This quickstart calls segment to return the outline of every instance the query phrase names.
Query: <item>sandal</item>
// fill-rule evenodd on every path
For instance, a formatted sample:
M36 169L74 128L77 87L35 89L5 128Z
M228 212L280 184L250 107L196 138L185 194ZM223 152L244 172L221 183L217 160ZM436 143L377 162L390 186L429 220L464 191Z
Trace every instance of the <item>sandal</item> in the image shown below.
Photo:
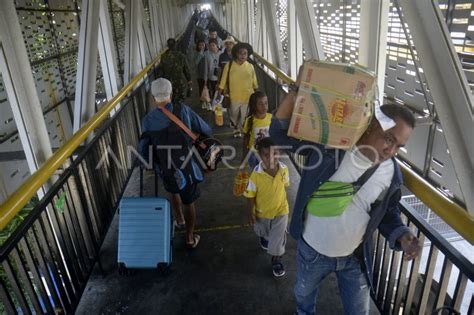
M260 237L260 247L264 250L268 250L268 240L264 239L266 238Z
M188 249L192 249L196 248L199 243L200 239L200 236L198 234L194 234L193 237L193 241L192 243L188 243L187 241L186 245Z
M272 262L272 267L273 275L276 277L280 277L284 276L286 272L284 266L281 262L280 260L275 260L273 261Z
M185 222L181 223L177 223L179 222L176 220L174 220L173 223L174 227L178 230L184 230L186 226L186 223Z

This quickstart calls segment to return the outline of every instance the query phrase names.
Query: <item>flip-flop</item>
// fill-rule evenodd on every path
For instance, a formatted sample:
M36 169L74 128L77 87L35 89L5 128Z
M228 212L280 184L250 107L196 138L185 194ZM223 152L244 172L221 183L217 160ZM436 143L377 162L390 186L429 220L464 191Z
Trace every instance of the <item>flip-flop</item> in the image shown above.
M191 243L186 243L186 246L190 249L192 249L196 248L199 243L200 239L200 236L198 234L194 234L193 237L193 242Z

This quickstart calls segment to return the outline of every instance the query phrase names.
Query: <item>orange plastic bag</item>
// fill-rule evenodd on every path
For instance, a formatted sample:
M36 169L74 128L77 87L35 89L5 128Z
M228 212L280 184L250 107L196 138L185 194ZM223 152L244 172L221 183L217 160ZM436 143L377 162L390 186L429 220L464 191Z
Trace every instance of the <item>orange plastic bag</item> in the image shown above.
M233 192L234 196L242 196L242 195L245 191L247 187L249 179L249 175L247 170L239 170L236 175L234 182Z

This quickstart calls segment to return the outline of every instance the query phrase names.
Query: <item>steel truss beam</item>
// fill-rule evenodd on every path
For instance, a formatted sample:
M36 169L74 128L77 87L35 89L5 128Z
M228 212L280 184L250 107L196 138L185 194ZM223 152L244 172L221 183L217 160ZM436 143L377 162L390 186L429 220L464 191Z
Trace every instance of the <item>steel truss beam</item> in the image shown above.
M118 93L119 88L118 81L119 81L117 68L117 57L115 53L113 37L112 25L110 20L110 16L108 8L107 1L102 0L100 1L99 20L99 34L98 43L102 72L103 73L107 100L109 100Z
M84 123L85 123L94 115L95 111L96 73L97 69L98 37L99 21L100 1L84 0L82 4L82 8L80 32L79 42L78 63L76 82L76 87L74 107L74 113L73 132L78 131Z
M268 36L269 43L269 47L273 58L271 60L277 67L281 69L285 72L287 72L286 66L283 60L283 52L282 43L280 38L280 34L278 26L276 8L277 0L268 0L263 2L263 6L268 33L264 33Z
M140 9L139 1L125 0L125 51L124 84L126 84L146 65L145 49L142 22L143 14Z
M0 1L0 71L2 75L7 96L10 103L29 169L31 173L35 172L52 154L51 145L43 115L42 109L35 85L33 76L25 45L15 6L13 1Z
M158 4L156 0L149 0L149 4L151 23L151 30L155 52L159 52L161 50L162 46L166 39L162 38L161 34L160 33L160 15L159 8Z
M143 41L144 52L146 59L146 64L142 66L144 66L150 62L152 58L156 56L157 52L154 47L151 33L150 26L144 15L145 10L142 1L138 1L138 9L141 16L141 22L138 29L139 35L139 41Z
M255 4L255 0L247 0L247 15L248 17L247 24L248 42L253 46L255 42L255 31L254 27L255 21L254 10Z
M324 51L321 42L320 35L314 14L315 15L312 1L302 0L294 0L294 3L298 20L300 27L307 59L325 60Z
M383 102L384 84L385 79L386 63L387 36L388 30L388 17L390 4L390 0L361 0L360 15L360 27L359 50L359 64L360 64L375 72L377 76L378 99L381 104Z
M453 45L442 14L439 9L437 1L423 0L417 1L405 0L397 1L400 5L409 28L420 61L438 114L460 186L467 208L471 215L474 215L474 145L473 136L474 132L473 107L473 97L462 69L460 62Z
M292 79L296 80L299 67L303 62L303 44L302 40L301 31L298 23L295 9L295 5L294 1L288 1L288 61L289 73Z

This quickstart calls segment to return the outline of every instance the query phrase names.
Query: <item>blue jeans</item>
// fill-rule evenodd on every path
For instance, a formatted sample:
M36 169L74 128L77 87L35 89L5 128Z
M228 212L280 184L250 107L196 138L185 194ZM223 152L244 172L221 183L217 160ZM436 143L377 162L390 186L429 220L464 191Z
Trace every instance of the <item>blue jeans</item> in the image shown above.
M295 288L295 294L297 307L296 314L315 314L316 299L321 281L332 272L336 273L339 288L344 308L344 314L368 314L369 310L369 289L366 277L361 270L361 266L359 261L353 254L345 257L327 257L317 252L302 239L299 239L297 246L297 276Z

